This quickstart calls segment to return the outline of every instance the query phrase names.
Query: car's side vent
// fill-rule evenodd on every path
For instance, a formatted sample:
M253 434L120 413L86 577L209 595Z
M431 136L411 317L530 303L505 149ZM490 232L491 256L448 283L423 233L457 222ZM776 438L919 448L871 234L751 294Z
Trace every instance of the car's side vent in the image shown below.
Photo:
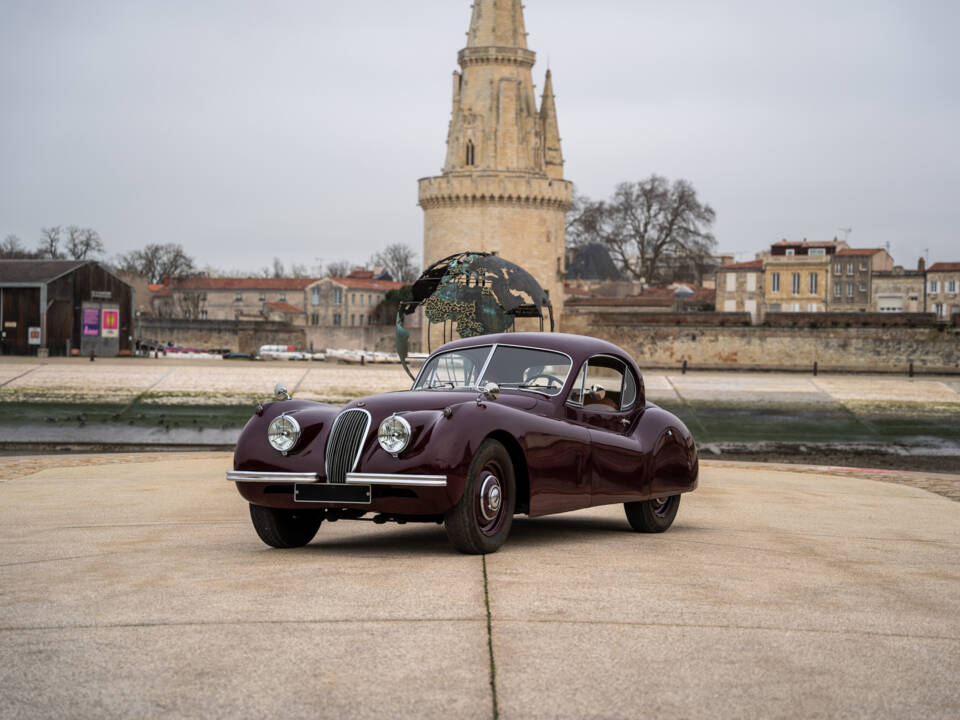
M345 483L347 473L355 469L359 459L371 421L371 416L365 409L349 409L340 414L335 421L327 443L325 460L327 483Z

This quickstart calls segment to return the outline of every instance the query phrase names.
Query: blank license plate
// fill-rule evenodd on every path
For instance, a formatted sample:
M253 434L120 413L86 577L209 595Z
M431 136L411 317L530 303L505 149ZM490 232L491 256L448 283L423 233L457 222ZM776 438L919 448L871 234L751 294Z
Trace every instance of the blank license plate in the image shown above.
M298 502L316 502L362 504L371 504L371 485L319 484L313 483L311 484L295 484L294 500Z

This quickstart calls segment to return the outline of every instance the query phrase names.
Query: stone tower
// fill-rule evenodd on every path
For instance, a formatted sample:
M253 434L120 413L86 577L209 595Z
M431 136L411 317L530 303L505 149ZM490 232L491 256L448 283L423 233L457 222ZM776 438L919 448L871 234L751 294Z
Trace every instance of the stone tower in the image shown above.
M563 160L550 70L546 74L539 110L531 73L537 55L527 48L522 0L475 0L466 47L458 53L460 70L453 73L453 106L447 141L447 155L442 175L419 180L419 203L424 212L424 266L458 252L470 250L493 252L527 269L549 293L558 322L562 314L565 235L565 214L572 200L572 184L563 179Z

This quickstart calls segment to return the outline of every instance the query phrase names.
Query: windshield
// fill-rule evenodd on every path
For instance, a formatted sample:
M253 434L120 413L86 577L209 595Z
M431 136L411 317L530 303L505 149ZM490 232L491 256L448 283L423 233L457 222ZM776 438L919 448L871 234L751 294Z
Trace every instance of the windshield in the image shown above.
M419 390L473 388L479 384L479 375L490 353L491 346L485 346L449 352L438 355L431 359L420 375L414 389Z
M561 389L571 368L571 359L560 353L536 349L499 345L495 349L484 372L484 367L491 350L489 346L455 351L435 356L424 369L414 389L428 390L439 389L475 388L491 382L496 383L503 389L518 389L538 392L548 395L556 395ZM478 377L483 371L483 378Z

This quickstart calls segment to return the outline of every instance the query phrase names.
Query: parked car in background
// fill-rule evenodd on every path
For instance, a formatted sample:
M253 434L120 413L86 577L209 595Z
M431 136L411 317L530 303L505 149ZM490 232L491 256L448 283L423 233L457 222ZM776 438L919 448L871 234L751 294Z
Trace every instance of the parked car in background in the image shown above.
M678 418L646 400L641 372L629 354L609 342L580 336L549 333L509 333L448 342L428 358L410 390L364 397L341 407L287 398L285 389L278 386L278 400L259 407L242 432L228 476L249 503L254 528L264 542L275 547L299 547L312 541L323 521L370 517L376 522L442 522L454 547L465 553L494 553L508 537L515 512L538 516L622 502L628 523L639 532L663 532L674 522L681 494L697 488L698 458L693 436Z

